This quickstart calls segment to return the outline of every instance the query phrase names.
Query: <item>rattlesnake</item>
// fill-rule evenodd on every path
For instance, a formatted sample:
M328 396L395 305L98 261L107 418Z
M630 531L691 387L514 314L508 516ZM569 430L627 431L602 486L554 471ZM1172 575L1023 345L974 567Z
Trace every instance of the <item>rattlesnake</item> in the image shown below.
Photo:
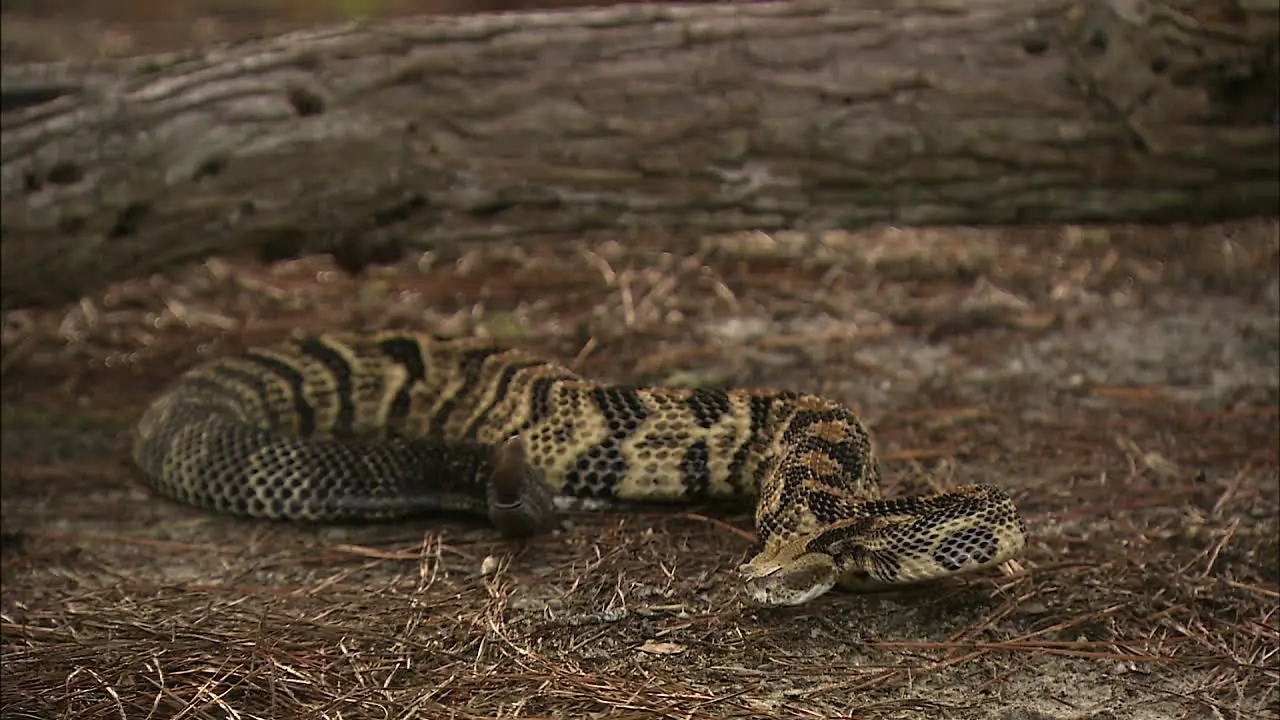
M181 501L245 516L319 521L403 516L433 509L485 513L505 536L524 536L551 528L554 494L622 500L691 502L708 498L756 497L755 521L760 550L739 569L749 598L762 606L805 603L839 583L853 586L910 583L996 565L1023 550L1025 526L1008 495L991 486L972 485L929 496L880 500L878 467L867 432L852 410L822 397L781 391L635 387L595 383L553 363L479 339L444 339L413 332L318 335L213 360L186 373L145 411L136 429L132 456L157 489Z

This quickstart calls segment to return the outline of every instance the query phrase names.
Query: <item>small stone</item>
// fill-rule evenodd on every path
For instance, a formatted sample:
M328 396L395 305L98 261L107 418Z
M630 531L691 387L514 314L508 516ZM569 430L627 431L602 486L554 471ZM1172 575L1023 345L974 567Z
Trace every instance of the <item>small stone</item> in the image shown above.
M641 652L658 655L670 655L679 654L685 652L688 648L677 643L663 642L652 640L648 640L636 649Z

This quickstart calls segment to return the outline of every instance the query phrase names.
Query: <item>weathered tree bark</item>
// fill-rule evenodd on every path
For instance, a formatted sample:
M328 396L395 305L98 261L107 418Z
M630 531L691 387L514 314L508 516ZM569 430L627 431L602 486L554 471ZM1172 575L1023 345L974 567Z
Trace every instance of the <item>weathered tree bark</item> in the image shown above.
M1273 213L1280 204L1280 131L1277 127L1277 0L797 0L788 3L686 6L631 5L591 11L401 20L352 25L234 45L200 55L155 57L86 66L4 67L0 302L7 307L69 299L105 283L213 254L255 251L271 256L330 250L354 263L390 249L439 247L460 242L654 227L687 234L753 228L1062 221L1190 221Z

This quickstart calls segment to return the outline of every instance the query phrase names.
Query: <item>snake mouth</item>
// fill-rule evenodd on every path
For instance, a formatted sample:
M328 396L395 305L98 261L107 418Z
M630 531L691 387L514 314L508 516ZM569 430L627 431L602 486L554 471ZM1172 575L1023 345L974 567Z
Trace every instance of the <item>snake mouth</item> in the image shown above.
M763 607L792 606L806 603L830 590L839 578L834 558L823 553L808 553L798 557L783 559L765 559L757 557L739 567L739 573L743 580L744 593L752 604Z

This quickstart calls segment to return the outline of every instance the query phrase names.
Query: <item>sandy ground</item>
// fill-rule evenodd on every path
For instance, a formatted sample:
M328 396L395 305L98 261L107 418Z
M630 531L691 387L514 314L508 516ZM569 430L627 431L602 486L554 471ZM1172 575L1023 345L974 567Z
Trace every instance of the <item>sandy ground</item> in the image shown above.
M602 237L516 248L482 248L447 263L427 254L350 279L321 257L270 266L226 259L123 285L67 308L9 312L4 319L2 447L2 712L4 718L553 718L998 718L1002 720L1275 718L1280 677L1280 238L1275 220L1202 228L1056 228L986 231L963 229L704 238L696 247L661 237ZM201 358L304 330L388 326L501 337L605 379L666 384L775 386L824 393L861 409L878 441L889 494L922 493L980 480L1009 488L1030 522L1032 541L1019 573L979 575L885 594L832 593L802 608L765 611L743 605L732 568L751 552L749 510L739 507L646 507L570 513L564 529L520 547L501 540L481 522L456 517L368 526L306 526L230 520L156 498L127 460L129 424L164 383Z
M228 259L122 285L68 307L4 314L0 423L0 714L5 718L953 718L1137 720L1280 718L1280 240L1274 219L1205 228L1052 228L987 231L960 229L705 238L597 237L535 246L477 249L456 260L422 255L352 280L320 257L268 266ZM881 594L833 593L799 609L761 611L742 604L733 569L751 550L746 507L648 507L572 513L557 533L517 547L474 520L448 518L370 526L300 526L225 519L155 498L127 459L128 429L150 397L200 358L309 329L388 327L498 336L605 379L684 385L768 385L827 394L860 408L878 440L889 494L923 493L978 480L1008 487L1029 519L1032 542L1020 569ZM299 0L181 0L166 2L5 2L0 56L5 62L107 57L168 50L372 13L503 9L536 3L427 0L316 3Z

